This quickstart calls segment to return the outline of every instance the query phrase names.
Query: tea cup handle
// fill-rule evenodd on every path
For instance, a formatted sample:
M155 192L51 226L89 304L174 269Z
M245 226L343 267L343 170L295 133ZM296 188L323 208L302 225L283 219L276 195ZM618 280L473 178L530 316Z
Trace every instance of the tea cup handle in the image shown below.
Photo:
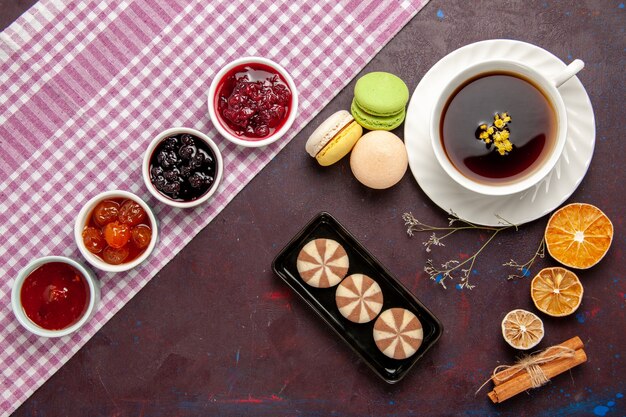
M581 59L576 59L570 63L567 67L554 77L552 78L552 82L555 87L558 88L581 70L584 68L584 63Z

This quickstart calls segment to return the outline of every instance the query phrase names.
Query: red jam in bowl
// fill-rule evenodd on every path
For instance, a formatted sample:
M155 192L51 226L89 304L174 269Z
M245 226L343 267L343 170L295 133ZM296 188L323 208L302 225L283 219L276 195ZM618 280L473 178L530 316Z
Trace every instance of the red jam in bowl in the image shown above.
M87 281L79 271L71 265L63 262L49 262L32 271L25 279L21 289L20 298L25 314L37 325L48 330L62 330L76 323L85 313L89 304L90 292Z
M235 67L224 76L218 84L215 104L221 119L222 126L232 134L246 140L261 140L270 136L281 127L289 117L292 95L287 83L275 69L263 64L249 63Z

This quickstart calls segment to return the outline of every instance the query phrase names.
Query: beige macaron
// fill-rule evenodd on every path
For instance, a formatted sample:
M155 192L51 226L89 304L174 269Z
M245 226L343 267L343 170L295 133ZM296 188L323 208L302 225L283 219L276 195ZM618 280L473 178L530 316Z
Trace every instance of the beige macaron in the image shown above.
M311 135L306 143L305 148L308 153L317 160L320 165L324 166L328 166L337 162L349 153L361 136L363 131L361 126L356 122L351 114L343 109L333 114L320 125Z
M368 133L362 136L353 149L350 158L350 165L353 173L359 182L368 187L375 189L385 189L394 185L400 181L406 172L408 165L408 158L405 146L402 140L392 132L376 130Z

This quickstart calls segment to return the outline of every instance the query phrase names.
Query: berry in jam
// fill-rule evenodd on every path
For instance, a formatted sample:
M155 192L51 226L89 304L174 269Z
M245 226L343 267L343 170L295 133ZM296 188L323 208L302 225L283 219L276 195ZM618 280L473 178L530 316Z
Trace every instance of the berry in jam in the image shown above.
M179 134L167 138L156 147L150 159L150 180L157 190L162 194L172 200L187 202L196 200L208 192L214 182L217 169L215 154L208 144L196 136L189 134ZM120 215L124 210L124 206L120 210Z
M130 251L128 247L124 246L120 248L115 248L108 245L104 250L102 254L103 260L109 264L114 265L118 265L122 263L127 259L130 254Z
M127 225L131 226L135 226L145 221L147 215L141 206L136 202L132 200L127 200L120 206L118 217L120 222Z
M148 246L150 242L151 238L151 232L150 228L144 225L139 225L132 228L131 233L131 237L135 245L139 248L144 248Z
M121 248L127 244L131 237L131 233L130 228L127 224L121 223L118 221L113 221L104 226L103 233L106 243L110 246L117 249Z
M215 104L223 122L223 126L234 134L248 140L260 140L271 135L283 125L289 115L292 96L290 89L284 79L271 67L256 63L251 63L237 66L226 74L218 85Z
M82 234L83 241L87 249L91 252L95 254L99 253L103 250L106 245L106 241L105 240L101 229L97 227L85 227Z
M111 198L100 202L93 210L82 232L83 243L91 253L95 254L108 264L116 265L134 260L144 253L151 240L152 234L152 228L146 212L136 201L122 198Z
M95 209L93 214L94 220L99 226L103 226L112 221L117 219L119 210L119 204L111 200L105 200L97 205Z

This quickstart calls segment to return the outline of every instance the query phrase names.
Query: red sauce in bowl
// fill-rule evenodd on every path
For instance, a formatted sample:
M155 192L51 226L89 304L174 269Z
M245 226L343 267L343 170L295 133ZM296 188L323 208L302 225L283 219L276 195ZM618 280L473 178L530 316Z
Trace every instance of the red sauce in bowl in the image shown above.
M283 77L273 68L259 63L248 63L236 67L229 71L220 81L216 90L215 106L220 117L222 126L235 135L245 140L255 141L265 139L281 128L289 116L291 109L292 93Z
M88 283L82 274L73 266L63 262L50 262L39 267L29 274L24 281L20 295L21 301L25 314L37 325L48 330L62 330L76 323L85 313L89 304L90 294Z

